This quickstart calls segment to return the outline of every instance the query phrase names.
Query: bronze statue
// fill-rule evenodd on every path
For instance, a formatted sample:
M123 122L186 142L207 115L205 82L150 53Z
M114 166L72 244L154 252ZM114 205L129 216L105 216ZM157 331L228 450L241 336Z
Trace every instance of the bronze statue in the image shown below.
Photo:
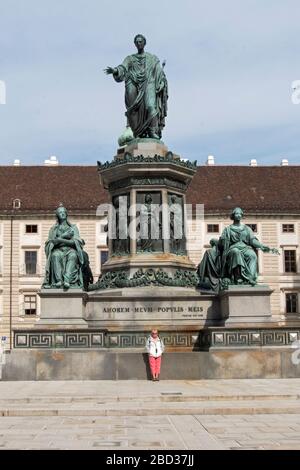
M116 82L125 81L125 101L127 112L126 112L128 123L131 128L135 138L146 137L160 139L162 134L162 130L165 125L165 118L167 114L168 84L163 68L160 64L159 59L154 55L144 51L146 43L146 39L143 35L139 34L134 37L134 42L137 48L137 53L127 56L121 65L114 67L107 67L105 70L106 74L112 74Z
M83 255L83 264L81 269L82 273L83 283L83 287L85 291L88 291L89 287L89 285L93 284L94 280L93 274L90 265L89 257L88 253L84 250L82 251ZM83 240L83 245L85 244Z
M170 233L170 251L175 254L182 255L186 253L185 246L185 239L184 230L182 197L174 194L170 194L169 197L169 213L170 221L169 225Z
M224 229L222 234L219 240L213 240L212 247L204 256L198 267L198 273L200 280L200 286L209 285L211 289L216 290L220 287L230 284L239 285L243 284L256 285L258 276L257 263L257 256L255 250L260 249L264 252L269 253L280 254L277 249L266 246L259 242L255 235L249 226L240 222L244 214L243 209L236 207L231 214L232 224Z
M112 241L112 250L113 256L121 256L129 253L130 249L130 245L129 234L124 238L125 233L125 223L127 231L129 226L130 221L129 216L129 197L125 195L126 196L117 196L113 199L114 213L115 217L114 221L115 225L115 235ZM108 232L108 224L106 230ZM123 199L120 201L121 197Z
M200 287L213 290L218 292L219 288L221 279L221 258L218 239L211 239L210 244L211 248L206 251L198 267L197 272L200 282Z
M69 289L70 287L83 288L83 280L81 267L84 263L83 251L82 247L84 243L80 236L77 226L68 222L68 213L65 207L61 206L56 209L56 214L57 222L50 230L48 239L45 245L45 250L47 259L46 264L46 273L43 288L60 288Z

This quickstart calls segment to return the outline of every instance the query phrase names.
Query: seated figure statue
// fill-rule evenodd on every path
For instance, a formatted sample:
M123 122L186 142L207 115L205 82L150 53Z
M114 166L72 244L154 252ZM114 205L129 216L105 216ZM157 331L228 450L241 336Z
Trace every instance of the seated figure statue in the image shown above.
M217 279L219 275L219 286L224 287L230 284L238 285L241 284L256 285L258 276L257 261L257 255L255 250L261 249L263 252L279 254L278 250L264 245L258 240L250 227L242 223L241 220L244 214L242 208L236 207L231 214L232 224L224 229L220 238L214 248L206 252L198 268L198 273L200 280L200 286L204 278L208 279L210 288L214 290L218 288Z
M46 273L43 288L62 288L67 289L71 287L82 288L83 284L82 267L84 263L84 258L82 246L84 242L80 237L78 229L75 224L71 224L68 220L68 214L66 209L62 205L56 209L57 222L50 230L48 240L46 241L45 250L47 259L46 264Z

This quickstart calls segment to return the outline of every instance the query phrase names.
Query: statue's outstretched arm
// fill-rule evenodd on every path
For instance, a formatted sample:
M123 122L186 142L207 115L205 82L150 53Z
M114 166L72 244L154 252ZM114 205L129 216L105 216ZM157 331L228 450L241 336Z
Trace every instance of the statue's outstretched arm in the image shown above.
M259 242L259 240L255 238L253 238L252 241L252 246L257 249L261 249L263 252L268 253L276 254L280 254L279 250L275 248L271 248Z
M108 67L104 69L104 72L107 74L115 74L117 73L117 69L112 67L109 67L108 65Z

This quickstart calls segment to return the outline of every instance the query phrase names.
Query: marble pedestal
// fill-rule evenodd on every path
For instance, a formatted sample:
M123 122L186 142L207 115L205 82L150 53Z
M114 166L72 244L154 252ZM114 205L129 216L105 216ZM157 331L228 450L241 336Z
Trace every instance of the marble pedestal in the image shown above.
M41 315L35 326L39 328L44 326L69 327L77 327L111 329L122 331L146 330L153 327L160 329L181 328L212 326L223 326L243 324L258 324L270 322L272 318L270 303L270 297L272 290L267 286L233 286L217 295L210 293L204 293L192 287L158 286L152 286L104 289L86 293L79 289L71 289L67 292L57 289L42 289L39 294L41 299Z
M100 290L86 294L85 303L84 317L90 327L126 330L130 331L153 328L164 329L176 328L177 330L208 325L222 325L222 315L220 310L218 296L209 294L203 295L193 288L148 286L146 287Z
M271 311L270 298L272 291L267 285L258 285L256 286L231 286L226 290L220 293L219 297L220 299L220 306L223 318L224 318L226 327L228 325L240 323L262 323L271 321L272 316Z
M84 292L80 289L69 289L68 291L64 291L61 289L43 289L39 292L41 307L41 312L40 317L36 324L36 327L49 326L81 327L88 326L83 318L83 307L84 309L83 300Z

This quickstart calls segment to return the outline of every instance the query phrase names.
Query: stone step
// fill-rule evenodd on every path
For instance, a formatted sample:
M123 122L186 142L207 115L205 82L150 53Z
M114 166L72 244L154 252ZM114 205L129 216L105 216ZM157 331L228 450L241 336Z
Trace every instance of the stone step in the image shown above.
M138 399L134 402L132 401L117 402L95 403L86 404L74 403L69 404L63 403L59 403L54 406L46 402L39 405L36 403L29 403L18 406L0 405L0 416L14 417L21 416L132 416L155 415L214 415L265 414L300 414L300 400L287 399L285 400L248 400L224 401L222 402L213 400L190 402L184 402L178 405L178 402L167 402L159 404L156 402L145 402Z
M237 395L233 394L224 395L208 395L204 394L200 395L190 395L179 392L162 392L158 395L149 395L143 394L108 396L103 395L95 396L64 396L60 395L54 396L49 396L19 397L0 399L0 408L6 405L39 404L45 403L58 404L62 404L83 403L96 405L100 404L120 402L136 402L137 400L141 400L146 403L151 402L159 403L172 402L186 402L219 401L248 401L257 400L261 401L266 400L300 400L300 394L242 394Z

